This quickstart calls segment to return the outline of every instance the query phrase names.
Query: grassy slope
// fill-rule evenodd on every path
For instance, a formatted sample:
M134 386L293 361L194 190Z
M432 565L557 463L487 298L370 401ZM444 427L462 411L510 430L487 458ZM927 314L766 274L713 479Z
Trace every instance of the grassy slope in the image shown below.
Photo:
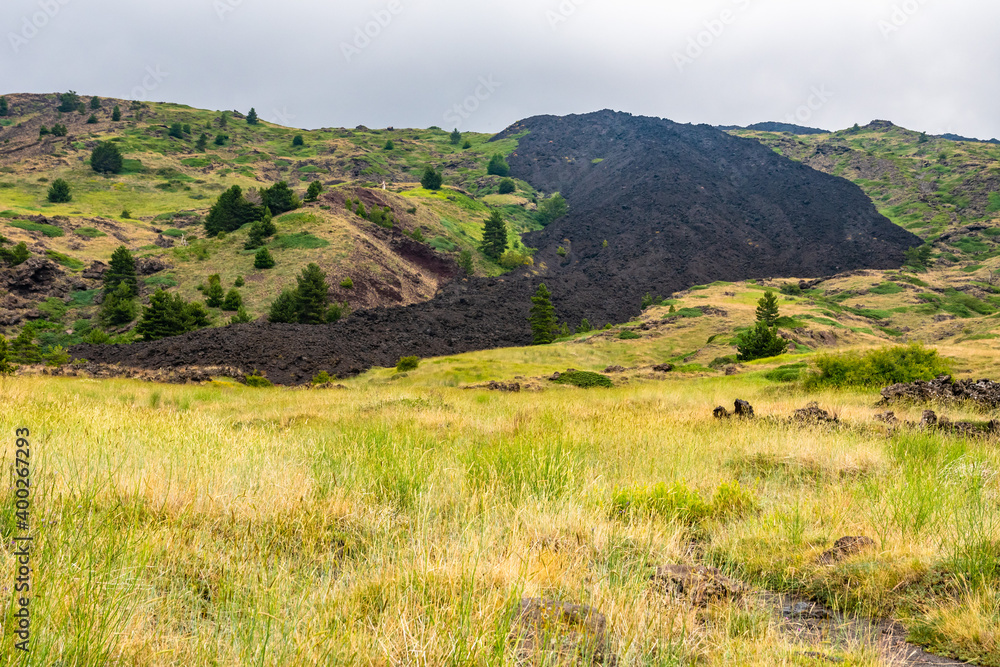
M285 179L302 195L310 180L321 180L339 199L369 194L392 205L403 232L419 231L429 245L456 258L462 249L476 250L490 206L499 206L510 223L512 239L538 226L532 215L534 190L525 183L518 183L520 197L483 202L484 197L495 194L499 178L486 176L486 165L493 152L510 153L516 146L516 139L487 144L490 135L465 134L472 147L453 146L442 130L300 130L263 123L255 127L231 116L225 129L220 127L221 114L174 104L149 103L133 110L124 100L104 100L97 124L89 125L79 113L58 114L54 96L11 96L15 114L0 135L0 231L13 243L25 240L36 254L59 253L65 267L77 270L95 260L107 261L115 247L124 242L137 256L162 258L172 266L149 284L175 288L188 298L201 297L194 288L213 273L220 273L227 290L240 274L248 280L241 292L252 316L262 316L273 298L308 262L319 262L334 283L347 276L367 282L398 283L397 276L421 274L421 284L394 303L411 303L429 298L439 286L437 278L398 257L370 231L374 226L339 206L315 204L277 219L280 234L308 233L328 243L321 248L282 248L280 241L269 244L279 264L274 271L253 270L253 253L242 250L246 229L219 239L205 239L200 222L219 193L235 184L245 189L265 187ZM126 156L126 169L121 175L96 175L87 163L92 145L105 139L117 142ZM417 182L428 163L444 170L446 188L436 193L423 190ZM45 199L49 186L58 177L71 183L73 202L53 205ZM18 228L28 216L52 217L63 235L52 237L36 230ZM356 308L383 305L376 290L366 296L345 290L335 296ZM68 124L69 137L38 140L39 125ZM503 270L474 251L477 274L497 275ZM63 319L69 324L91 314L96 308L76 305ZM167 136L172 123L190 124L192 132L181 140ZM171 250L154 245L159 231L178 242ZM208 150L197 153L194 144L203 131L210 137ZM111 107L118 102L125 116L119 124L110 121ZM210 141L219 133L230 138L222 148ZM228 314L216 312L216 325L228 322ZM302 135L306 146L293 147L293 136ZM394 141L394 150L384 150L387 139ZM390 184L384 192L379 186L384 179Z

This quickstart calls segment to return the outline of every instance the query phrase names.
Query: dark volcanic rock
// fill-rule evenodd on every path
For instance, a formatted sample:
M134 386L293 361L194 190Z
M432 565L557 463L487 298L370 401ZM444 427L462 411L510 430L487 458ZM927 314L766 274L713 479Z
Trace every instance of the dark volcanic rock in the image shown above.
M971 401L992 408L1000 407L1000 383L986 379L953 381L950 376L944 375L930 381L919 381L911 383L893 385L882 390L883 405L898 401L926 402L935 401Z
M546 192L561 191L570 205L570 214L525 238L526 245L538 248L534 276L525 271L498 279L464 279L447 285L433 301L401 308L361 311L339 324L314 327L257 323L191 333L181 337L124 347L77 346L71 353L90 360L151 368L200 364L259 368L277 383L305 383L320 369L345 377L373 366L393 366L402 355L426 357L532 343L527 320L531 296L542 281L550 288L560 320L574 324L585 318L596 325L625 321L638 314L644 293L669 294L695 284L767 276L819 277L861 268L895 268L901 265L905 249L921 241L882 217L857 186L777 155L756 141L736 138L708 126L679 125L669 121L606 111L582 116L532 118L510 127L498 139L528 131L509 160L513 174ZM565 259L556 251L570 239Z

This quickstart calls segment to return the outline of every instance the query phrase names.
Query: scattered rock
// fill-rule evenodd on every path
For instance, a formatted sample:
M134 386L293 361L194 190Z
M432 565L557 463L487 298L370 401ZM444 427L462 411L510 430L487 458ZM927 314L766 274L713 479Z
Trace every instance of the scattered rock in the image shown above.
M170 248L174 247L175 243L173 239L169 237L164 236L161 234L155 239L154 244L162 248Z
M21 264L0 273L0 287L5 287L11 292L24 296L50 292L59 278L63 277L63 271L52 261L38 257L31 257Z
M519 663L542 664L617 665L617 658L609 652L607 636L607 619L603 614L588 606L538 598L526 598L521 600L510 633L510 641L514 644L516 657Z
M834 423L839 422L839 418L835 415L821 409L817 402L811 402L804 408L795 411L793 418L795 421L813 423Z
M154 274L170 268L170 265L158 258L152 257L154 258L141 258L136 261L136 273L141 276L146 276Z
M865 536L849 536L838 539L835 543L833 547L822 554L817 561L823 564L833 564L851 556L856 555L875 548L876 544L872 539Z
M626 371L626 368L621 366L616 365L612 365L605 368L604 371L606 373L622 373Z
M726 376L733 376L738 374L742 367L735 365L730 365L725 367L724 372Z
M651 367L653 371L666 373L674 371L674 366L668 363L666 364L662 364Z
M895 425L899 423L898 419L892 411L888 411L888 412L876 414L873 418L877 421L892 425Z
M796 619L824 620L829 619L833 616L830 611L822 606L815 603L804 601L786 605L782 607L782 614L785 618Z
M100 261L95 261L81 274L83 278L93 280L101 280L110 267L106 264Z
M754 408L747 402L739 399L735 401L734 413L729 413L724 407L720 406L714 409L713 413L714 417L719 419L732 417L747 418L754 418Z
M667 565L658 568L651 578L653 585L670 594L687 598L696 606L704 606L713 601L741 596L747 589L745 585L726 576L717 568L705 566Z
M521 383L516 382L506 383L495 381L491 381L486 386L487 390L515 393L519 393L522 389Z
M725 407L720 406L713 409L713 416L718 419L727 418L731 416Z
M882 390L883 404L904 400L919 402L964 400L971 401L993 408L1000 407L1000 383L986 379L953 381L952 376L944 375L930 381L919 381L911 383L893 385Z

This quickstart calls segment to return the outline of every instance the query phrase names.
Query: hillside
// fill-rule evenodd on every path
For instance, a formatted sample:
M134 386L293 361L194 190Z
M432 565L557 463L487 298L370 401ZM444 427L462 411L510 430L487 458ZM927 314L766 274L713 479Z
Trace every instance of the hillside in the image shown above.
M468 279L445 286L434 300L405 308L359 312L346 321L323 328L253 324L218 332L200 331L174 339L123 347L79 347L73 353L90 360L144 367L184 366L192 363L260 369L279 382L303 382L320 370L347 376L374 365L391 365L403 355L431 356L531 342L527 319L531 295L542 280L552 289L559 316L574 328L585 318L595 325L624 321L639 313L642 296L648 292L665 294L704 282L779 275L813 277L859 268L889 268L901 265L904 250L920 241L879 216L860 190L846 181L826 176L776 155L756 142L736 139L707 126L694 127L609 112L563 118L541 117L520 122L491 140L497 151L516 142L509 159L513 175L543 192L562 191L570 205L570 213L524 241L536 249L534 267L503 279Z

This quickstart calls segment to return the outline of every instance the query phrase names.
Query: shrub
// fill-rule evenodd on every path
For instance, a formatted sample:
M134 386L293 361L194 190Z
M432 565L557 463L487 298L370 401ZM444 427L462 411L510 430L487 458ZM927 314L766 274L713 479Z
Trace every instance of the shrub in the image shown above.
M93 149L90 160L90 165L95 172L102 173L112 173L116 174L122 171L124 164L123 157L117 145L111 142L101 142Z
M201 133L195 145L195 149L199 152L203 152L207 149L208 139L208 135L205 133Z
M498 263L505 269L515 269L521 266L534 264L533 258L529 255L520 252L516 250L506 250L501 256Z
M215 308L221 307L225 298L225 293L221 283L221 277L217 274L212 274L208 280L208 286L204 293L206 297L206 304L208 307Z
M69 363L71 357L62 345L55 345L42 355L42 357L47 366L61 366Z
M316 180L311 182L307 190L306 201L312 202L317 200L322 191L323 187L320 181Z
M208 236L215 236L222 232L235 231L244 225L255 221L260 217L261 213L256 206L245 199L241 188L237 184L221 193L211 208L204 222L204 226Z
M68 133L68 129L65 125L57 124L52 127L51 132L53 136L62 137L66 137Z
M311 383L315 385L321 385L328 384L333 380L327 371L321 371L312 378Z
M245 285L245 281L243 277L244 276L238 276L234 282L234 286L238 288L243 286Z
M7 116L9 113L9 108L8 101L6 97L0 97L0 117ZM4 343L5 346L5 340Z
M299 208L301 204L298 198L291 189L286 181L280 181L269 188L261 190L262 205L266 208L270 209L273 215L278 215Z
M12 375L18 368L10 362L10 351L6 337L0 334L0 375Z
M23 328L16 338L11 341L8 355L11 360L21 363L32 364L41 362L40 348L35 341L35 332L33 327L29 325Z
M71 191L68 182L62 179L56 179L49 188L47 197L49 202L56 203L69 203L72 199Z
M86 122L88 124L97 124L98 122L96 115L92 114L88 117L88 118Z
M508 178L504 178L499 184L498 189L499 194L510 194L516 192L516 184L512 179Z
M354 284L352 278L346 276L339 284L341 288L346 289L354 289Z
M118 284L111 292L106 294L99 313L99 319L106 327L121 326L132 322L138 314L138 307L134 301L133 294L128 283L123 281Z
M806 378L807 387L883 387L895 384L926 380L950 373L950 364L938 355L937 351L915 343L910 345L879 348L865 353L852 352L819 355L814 361L817 371Z
M418 369L420 359L416 356L401 357L396 366L397 372L408 372Z
M304 146L304 139L302 135L295 135L293 139L292 145L295 147L299 147Z
M431 166L427 166L421 179L421 183L422 187L428 190L436 191L441 189L443 182L443 175Z
M112 116L112 121L117 122L121 121L121 112L120 108L117 104L113 109Z
M389 151L391 151L395 149L395 147L394 142L390 139L388 140L387 140L384 146L384 150Z
M456 145L460 144L462 141L462 134L456 127L450 135L449 139L451 144Z
M268 317L268 321L272 323L297 323L297 299L294 290L286 289L277 297L270 307Z
M237 310L236 314L230 318L230 324L234 324L248 323L252 321L252 318L244 306L240 305Z
M474 266L472 252L467 249L460 252L458 262L459 267L461 268L466 275L472 275L474 272Z
M491 212L489 219L485 221L482 241L480 249L483 253L493 261L498 261L507 249L508 239L507 226L499 211L495 210Z
M183 139L183 128L181 123L173 123L170 128L167 135L174 138Z
M546 225L563 216L568 212L568 205L563 197L558 192L551 197L543 202L539 207L538 217L542 225Z
M579 333L587 333L593 330L593 328L589 322L587 318L583 318L580 323L576 330L578 334Z
M161 289L150 297L150 305L143 308L143 314L135 330L147 340L155 340L178 335L209 326L209 316L203 304L196 302L187 302L179 295L171 296Z
M742 362L778 356L784 353L787 349L789 342L779 337L774 329L768 326L763 322L758 322L754 327L738 335L736 340L737 352L737 359Z
M213 143L217 146L224 146L228 140L229 136L221 133L215 136Z
M138 281L135 260L125 245L117 247L111 256L109 268L105 273L103 279L103 293L108 294L116 290L120 284L127 284L130 298L138 296Z
M799 379L803 370L807 368L806 362L797 364L783 365L764 374L765 378L771 381L778 382L793 382Z
M641 335L636 333L632 331L622 331L618 336L619 339L626 340L632 340L641 339L642 337Z
M230 312L238 311L239 309L243 307L243 303L241 295L237 289L232 288L226 295L221 307L223 311Z
M30 256L30 252L27 247L26 243L22 241L16 244L14 248L10 250L0 247L0 258L12 266L16 266L26 261Z
M510 172L510 167L501 154L494 154L491 158L487 168L487 174L503 177L507 177Z
M275 265L275 261L269 251L266 247L262 247L257 252L255 256L254 263L254 268L261 270L272 269Z
M591 388L595 387L610 388L614 386L612 380L607 376L597 373L585 371L571 371L562 374L553 381L558 384L566 384L584 388Z
M248 387L257 388L269 388L275 385L256 371L255 373L245 377L245 382Z

